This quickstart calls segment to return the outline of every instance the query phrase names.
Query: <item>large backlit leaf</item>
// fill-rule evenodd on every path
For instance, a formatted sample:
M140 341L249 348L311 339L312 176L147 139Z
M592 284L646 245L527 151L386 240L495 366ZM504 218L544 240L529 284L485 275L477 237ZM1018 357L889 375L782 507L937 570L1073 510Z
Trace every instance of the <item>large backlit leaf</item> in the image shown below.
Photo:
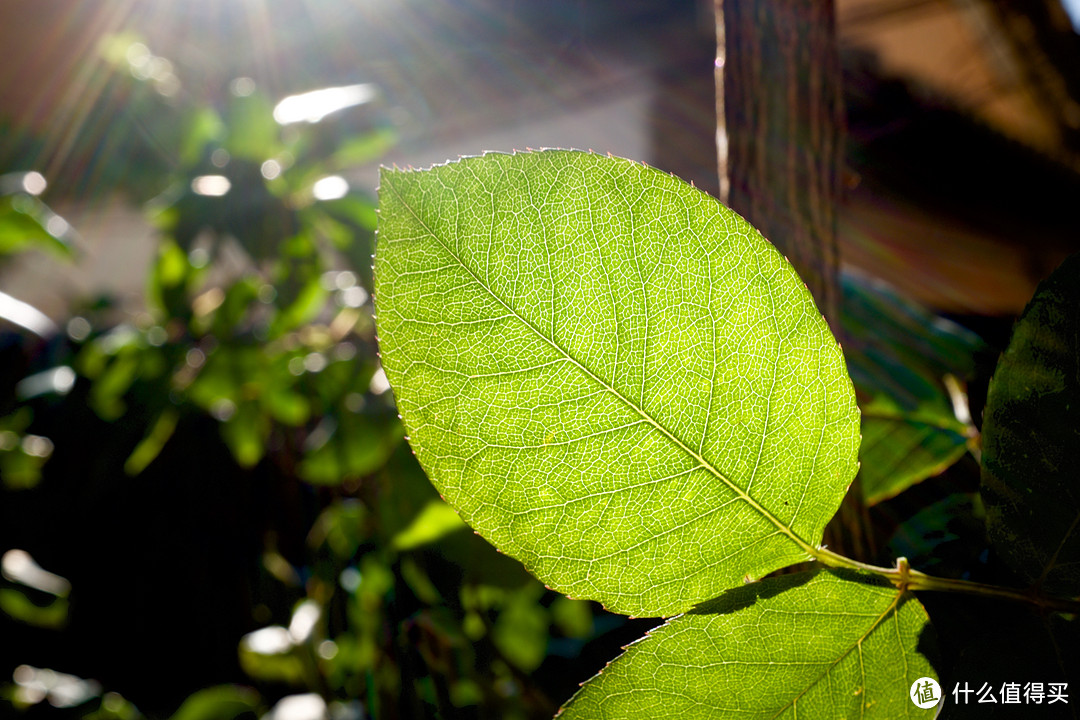
M927 657L934 647L928 616L916 598L885 583L827 571L780 576L735 590L650 632L589 682L565 706L559 719L602 718L609 720L648 718L788 718L933 718L937 708L920 709L909 697L913 683L923 677L937 678Z
M376 298L382 358L415 452L434 483L469 524L555 589L633 615L673 615L744 580L808 558L855 473L859 418L841 353L806 289L789 264L747 223L711 198L673 177L628 161L566 150L471 158L423 172L383 170L380 197L380 234L376 265Z
M1080 270L1080 256L1072 256L1040 286L1017 325L1008 348L1000 360L989 389L983 429L984 459L981 490L987 511L987 526L992 543L1011 568L1029 581L1039 584L1049 592L1070 595L1080 593L1080 441Z

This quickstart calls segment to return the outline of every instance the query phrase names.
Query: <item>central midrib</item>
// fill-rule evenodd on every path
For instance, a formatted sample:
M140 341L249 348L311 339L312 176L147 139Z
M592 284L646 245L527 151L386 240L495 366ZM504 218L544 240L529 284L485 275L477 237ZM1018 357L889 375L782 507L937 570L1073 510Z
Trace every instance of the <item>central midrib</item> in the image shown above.
M538 337L575 366L588 377L617 398L680 449L696 461L698 465L723 483L738 496L812 557L817 557L816 549L775 516L723 473L713 466L701 455L693 450L673 433L654 419L642 408L625 396L580 362L551 338L545 335L513 307L492 291L481 279L420 216L393 185L387 172L382 179L382 185L390 189L396 197L428 235L490 296Z

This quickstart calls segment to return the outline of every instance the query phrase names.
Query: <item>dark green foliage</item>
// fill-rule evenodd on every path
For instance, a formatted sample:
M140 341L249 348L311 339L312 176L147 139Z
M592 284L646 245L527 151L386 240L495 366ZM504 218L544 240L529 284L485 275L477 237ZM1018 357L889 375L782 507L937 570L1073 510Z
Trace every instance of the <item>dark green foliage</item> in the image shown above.
M983 497L987 510L987 521L991 542L1009 567L1027 582L1054 594L1073 595L1080 593L1080 439L1080 257L1071 257L1041 285L1016 326L1013 338L997 369L989 388L984 433Z

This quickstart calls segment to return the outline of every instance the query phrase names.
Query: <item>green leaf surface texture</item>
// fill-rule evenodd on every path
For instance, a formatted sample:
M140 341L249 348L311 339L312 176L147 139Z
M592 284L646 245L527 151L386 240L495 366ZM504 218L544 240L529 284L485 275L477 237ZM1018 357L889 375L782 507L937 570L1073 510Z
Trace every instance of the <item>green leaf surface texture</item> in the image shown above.
M860 420L841 352L804 285L786 260L746 222L705 194L671 176L630 161L571 150L476 156L425 171L382 170L376 277L377 324L383 363L416 455L435 485L470 525L556 590L636 616L672 615L743 581L808 558L856 472Z
M570 700L557 717L561 720L602 720L676 718L804 719L833 718L933 718L937 708L920 709L908 698L912 684L921 677L937 677L925 653L935 646L927 613L911 594L846 573L816 571L772 578L737 589L651 631L591 680Z
M1080 448L1080 256L1071 256L1040 286L1015 327L1011 342L1000 360L990 385L983 428L983 466L981 491L987 512L987 528L992 543L1011 569L1052 594L1077 595L1080 589Z

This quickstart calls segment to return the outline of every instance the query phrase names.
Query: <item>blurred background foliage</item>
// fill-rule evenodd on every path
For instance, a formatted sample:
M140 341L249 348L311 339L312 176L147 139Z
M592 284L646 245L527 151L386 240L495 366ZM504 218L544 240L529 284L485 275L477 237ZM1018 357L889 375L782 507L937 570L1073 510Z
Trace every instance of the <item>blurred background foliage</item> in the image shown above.
M371 189L356 189L338 172L375 159L394 143L395 131L372 85L341 86L272 101L248 78L235 79L220 107L176 97L174 66L128 35L104 43L133 131L110 133L125 163L117 180L134 202L144 202L161 239L146 279L147 308L132 315L103 297L84 301L61 328L26 304L1 294L0 314L21 331L0 336L0 546L5 548L0 599L0 698L26 718L50 712L85 718L173 717L179 720L262 716L286 720L325 717L550 717L575 688L651 624L606 614L598 606L553 594L468 529L430 486L409 450L377 358L370 292L376 209ZM48 249L62 261L79 262L75 232L38 198L48 181L35 171L0 177L0 260L30 249Z

